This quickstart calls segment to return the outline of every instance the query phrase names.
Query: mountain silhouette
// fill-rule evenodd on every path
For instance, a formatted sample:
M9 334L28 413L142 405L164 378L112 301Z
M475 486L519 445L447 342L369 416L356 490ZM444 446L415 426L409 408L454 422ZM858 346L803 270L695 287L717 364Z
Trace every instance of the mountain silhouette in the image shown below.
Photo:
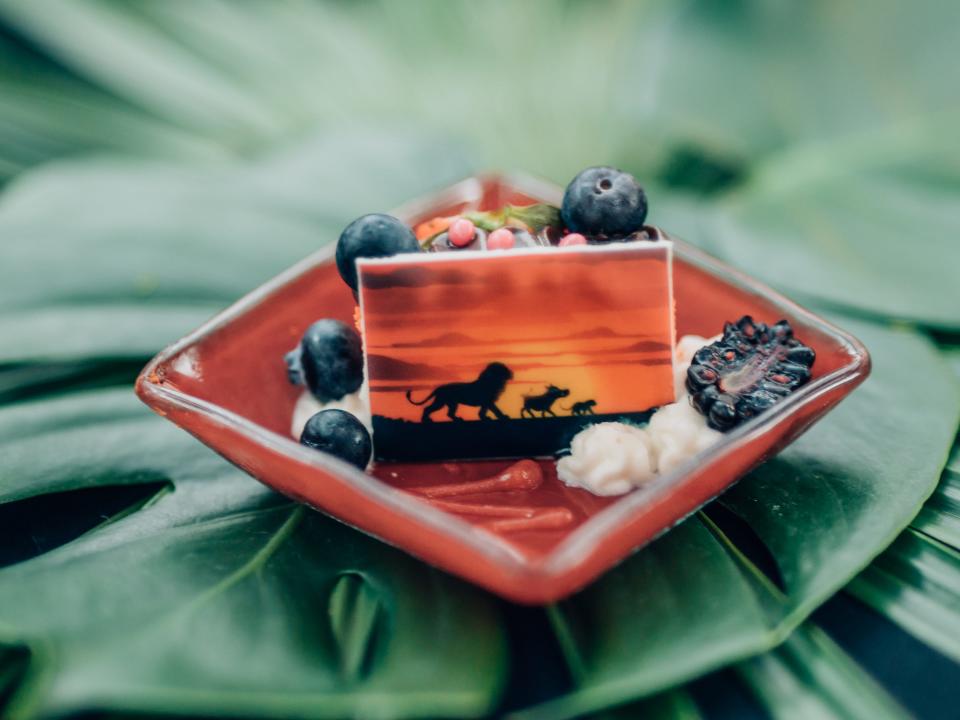
M610 352L668 352L672 349L667 343L649 340L642 340L622 348L616 348Z
M368 372L369 376L377 380L421 380L425 377L445 377L450 374L448 368L441 368L423 363L413 363L381 355L371 354L367 358Z
M608 327L601 326L569 335L561 338L550 338L553 339L588 339L611 338L624 338L635 337L631 335L619 333Z
M490 341L482 340L474 338L462 333L454 332L449 332L437 336L416 341L397 343L387 346L393 348L414 348L427 347L450 346L477 345L489 344Z
M585 340L594 339L635 338L636 334L626 334L617 332L608 327L603 326L566 335L545 337L478 338L459 332L449 332L415 341L396 343L386 346L378 346L397 349L442 347L452 347L525 343L554 342L583 339ZM635 348L641 351L654 350L664 350L669 349L666 345L651 343L649 348L640 347L641 343Z

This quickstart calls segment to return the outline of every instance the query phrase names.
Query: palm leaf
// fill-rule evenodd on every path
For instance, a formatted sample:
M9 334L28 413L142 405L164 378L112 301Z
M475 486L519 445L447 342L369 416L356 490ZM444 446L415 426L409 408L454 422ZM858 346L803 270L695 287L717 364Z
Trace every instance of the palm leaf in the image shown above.
M911 527L951 547L955 550L960 550L960 440L954 446L937 489L911 524Z
M960 574L960 552L916 531L908 530L885 552L847 587L848 591L892 620L923 641L960 663Z
M960 436L958 436L936 490L924 505L907 530L875 561L847 587L848 591L908 632L955 660L960 659L958 599L960 595L960 522L958 516L958 461L960 457ZM960 354L949 348L944 355L951 363L956 377L960 378Z
M909 714L816 626L806 624L801 626L777 650L737 665L737 672L775 720L804 720L810 718L873 718L877 720L905 720Z

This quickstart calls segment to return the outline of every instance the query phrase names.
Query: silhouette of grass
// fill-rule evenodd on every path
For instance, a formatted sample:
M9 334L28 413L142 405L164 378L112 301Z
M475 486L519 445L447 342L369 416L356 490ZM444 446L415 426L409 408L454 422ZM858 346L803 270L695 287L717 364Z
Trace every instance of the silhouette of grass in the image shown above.
M652 410L640 413L620 414L601 414L586 416L567 416L527 419L442 421L427 423L414 422L374 415L373 420L373 434L375 455L378 460L400 460L433 461L437 460L555 456L564 452L575 435L589 425L604 422L627 422L639 425L648 421Z

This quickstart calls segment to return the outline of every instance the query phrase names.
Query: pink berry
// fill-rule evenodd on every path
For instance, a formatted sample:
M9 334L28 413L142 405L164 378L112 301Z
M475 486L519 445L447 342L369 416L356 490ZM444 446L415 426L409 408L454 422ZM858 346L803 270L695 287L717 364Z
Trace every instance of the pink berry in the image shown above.
M566 235L560 240L559 245L561 247L573 246L578 245L583 245L587 244L586 238L581 233L571 233Z
M513 233L507 228L499 228L491 233L487 239L487 247L490 249L510 249L514 247L515 243L515 238Z
M476 229L474 223L468 219L464 218L459 218L452 223L448 230L448 236L450 243L457 247L464 247L470 244L473 240L476 233Z

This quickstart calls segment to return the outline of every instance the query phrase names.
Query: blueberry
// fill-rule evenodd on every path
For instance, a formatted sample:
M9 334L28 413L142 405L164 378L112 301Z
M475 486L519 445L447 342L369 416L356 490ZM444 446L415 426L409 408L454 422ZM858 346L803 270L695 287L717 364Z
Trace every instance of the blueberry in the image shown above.
M340 236L336 250L336 261L339 273L345 282L356 292L358 284L355 262L359 258L369 258L388 257L399 253L418 252L420 247L412 230L394 217L384 214L367 214L353 221L344 230Z
M353 414L337 409L328 409L315 414L308 420L300 437L300 443L306 446L335 456L362 469L366 468L372 454L372 445L370 436L364 425Z
M726 323L722 338L696 352L687 373L686 386L690 393L693 406L706 417L708 426L717 430L726 431L764 412L809 380L816 355L814 350L796 339L788 322L784 319L772 326L756 322L749 316L745 316L735 323Z
M323 319L312 324L304 334L300 344L300 373L304 382L315 397L322 403L340 399L358 390L363 380L363 357L362 344L359 334L349 326L337 320ZM293 379L294 374L292 352L286 355L289 376Z
M624 236L639 230L643 226L647 212L647 200L644 192L632 175L611 167L591 167L580 172L567 186L562 203L561 216L568 231L587 235Z

